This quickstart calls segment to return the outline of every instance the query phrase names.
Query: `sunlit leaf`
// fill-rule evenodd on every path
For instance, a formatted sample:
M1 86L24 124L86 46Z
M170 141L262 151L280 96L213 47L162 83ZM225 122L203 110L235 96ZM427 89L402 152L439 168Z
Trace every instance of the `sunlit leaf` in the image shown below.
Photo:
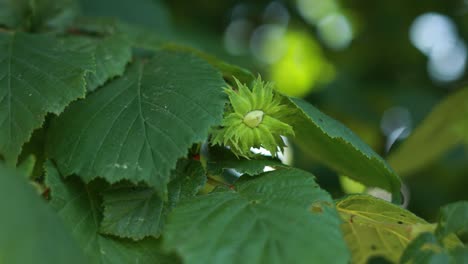
M381 256L393 262L397 262L408 244L417 234L423 231L429 231L434 229L434 227L410 212L402 208L383 200L366 195L351 195L337 202L337 209L343 220L342 228L344 235L352 254L352 263L366 263L371 258L375 256Z

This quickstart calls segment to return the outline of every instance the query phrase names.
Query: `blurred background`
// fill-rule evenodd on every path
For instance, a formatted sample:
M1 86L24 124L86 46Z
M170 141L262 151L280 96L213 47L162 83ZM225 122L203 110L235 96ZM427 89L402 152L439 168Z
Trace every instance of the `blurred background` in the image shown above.
M213 55L223 60L246 68L255 73L261 73L265 79L275 82L278 89L285 94L304 98L329 115L347 125L378 153L385 158L404 141L440 100L468 84L466 72L468 29L468 0L438 1L434 0L418 1L397 0L387 1L289 0L277 1L194 0L190 1L168 0L112 1L112 5L122 5L120 14L106 14L106 1L102 1L102 9L96 8L100 1L82 0L83 8L98 15L118 16L128 22L143 25L157 33L164 40L189 45ZM409 195L408 209L429 220L434 220L441 205L454 201L468 198L468 163L466 146L458 145L437 160L404 177ZM293 146L292 161L293 165L313 172L318 178L319 183L337 198L345 193L359 191L359 187L352 185L343 177L311 161L310 157Z

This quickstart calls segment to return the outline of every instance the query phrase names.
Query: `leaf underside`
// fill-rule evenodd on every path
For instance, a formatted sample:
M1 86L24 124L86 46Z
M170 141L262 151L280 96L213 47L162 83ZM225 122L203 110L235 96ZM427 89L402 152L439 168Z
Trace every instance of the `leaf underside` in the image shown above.
M295 137L298 147L303 148L305 152L342 174L347 176L367 186L375 187L379 187L392 193L392 198L394 202L399 203L401 198L400 189L401 183L399 177L385 161L351 131L343 125L335 120L324 114L310 104L300 99L292 98L292 103L291 107L296 107L301 111L296 116L295 124L294 128L296 136Z

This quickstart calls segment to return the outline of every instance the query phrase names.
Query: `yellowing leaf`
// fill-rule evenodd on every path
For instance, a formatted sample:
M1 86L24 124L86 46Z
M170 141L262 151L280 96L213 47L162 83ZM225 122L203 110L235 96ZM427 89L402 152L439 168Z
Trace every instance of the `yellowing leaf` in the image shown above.
M344 235L352 254L352 263L366 263L372 256L381 256L393 262L397 262L408 244L416 235L424 231L432 231L435 227L405 209L380 199L365 195L351 195L337 203L337 209L343 220L342 228Z

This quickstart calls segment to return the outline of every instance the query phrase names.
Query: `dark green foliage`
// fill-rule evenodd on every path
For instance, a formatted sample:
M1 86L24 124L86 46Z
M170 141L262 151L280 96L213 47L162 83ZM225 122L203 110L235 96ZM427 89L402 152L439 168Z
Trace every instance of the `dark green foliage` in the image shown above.
M344 67L336 69L336 78L329 88L304 99L292 98L273 89L266 94L259 85L255 99L249 91L257 72L262 72L265 80L273 77L265 69L271 66L254 60L253 56L233 57L220 50L220 41L205 29L221 32L218 23L232 1L80 0L0 0L0 212L0 263L17 264L40 263L201 263L397 263L467 263L468 251L462 240L467 234L468 205L464 200L441 207L439 221L433 225L400 206L402 180L397 173L408 176L427 170L428 177L418 181L407 180L410 186L420 184L424 188L416 188L409 206L421 204L435 211L433 203L446 204L448 200L467 199L465 185L458 182L466 173L466 155L456 147L467 142L467 89L462 89L441 101L408 139L385 159L381 136L374 137L377 112L400 101L387 95L386 102L373 88L383 86L399 87L394 97L401 96L412 102L420 100L418 121L422 119L442 96L423 96L426 92L406 93L404 82L410 80L406 66L397 82L392 78L377 80L362 75L387 73L380 64L407 50L396 45L378 51L362 49L362 44L354 46L350 56L323 51L325 57ZM273 152L271 156L250 153L250 145L232 131L212 137L228 123L223 119L231 110L235 124L242 124L242 133L253 134L259 143L269 136L275 126L261 126L267 115L280 116L289 129L275 132L275 140L268 140L268 149L275 150L284 133L288 135L288 148L295 156L285 165ZM343 174L363 184L367 190L376 187L388 191L392 197L387 201L363 194L344 196L331 178ZM391 1L373 9L374 3L348 5L367 12L356 14L355 20L384 12L400 15ZM424 189L435 175L446 177L457 194L436 195L439 187ZM246 121L245 116L260 109L232 112L228 94L236 98L237 104L271 109ZM363 32L375 41L376 27L364 23ZM265 24L276 23L274 18L265 15L256 19ZM305 27L296 13L290 13L296 20L291 27ZM383 36L393 39L403 38L389 29ZM401 59L408 65L418 59L402 55ZM242 144L243 158L231 147ZM459 151L449 158L437 160L449 151ZM236 19L240 11L234 8L228 19ZM253 1L247 6L253 10L263 3ZM252 122L263 129L249 131ZM246 85L240 92L235 79ZM313 34L313 30L303 29L304 35ZM221 146L211 146L214 137ZM352 130L336 120L343 120ZM228 147L223 137L230 137Z
M2 216L0 219L0 260L4 263L18 264L27 263L83 263L84 257L77 243L72 239L70 234L63 225L59 218L35 192L32 186L27 183L23 176L0 164L0 207L2 211Z

